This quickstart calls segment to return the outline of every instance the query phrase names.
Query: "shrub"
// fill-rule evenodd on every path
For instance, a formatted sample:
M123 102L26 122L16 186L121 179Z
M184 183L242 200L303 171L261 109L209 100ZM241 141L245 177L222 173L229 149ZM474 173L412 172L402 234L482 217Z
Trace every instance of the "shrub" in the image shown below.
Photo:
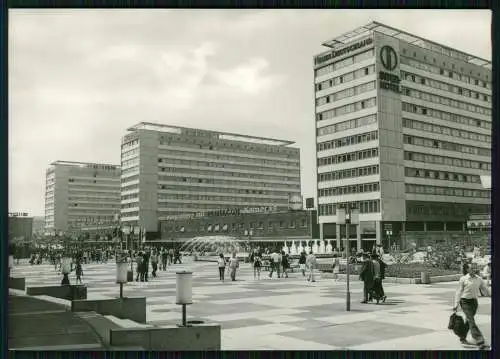
M388 265L386 268L385 277L412 278L420 278L422 272L428 272L431 277L437 276L441 276L453 274L458 274L459 272L453 269L446 269L434 267L428 267L421 263L411 263L407 264L398 264ZM351 265L350 270L351 275L358 275L362 265ZM325 266L320 266L320 270L327 272L332 272L331 265L329 269ZM346 265L340 265L340 274L346 274Z

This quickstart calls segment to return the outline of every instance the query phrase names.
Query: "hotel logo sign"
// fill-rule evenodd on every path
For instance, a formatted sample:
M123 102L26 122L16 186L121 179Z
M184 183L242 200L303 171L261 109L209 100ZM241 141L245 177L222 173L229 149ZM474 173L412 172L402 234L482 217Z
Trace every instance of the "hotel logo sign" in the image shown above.
M395 70L396 67L398 63L397 53L396 52L392 47L388 46L383 46L380 52L380 59L382 64L386 70L391 71Z
M390 46L386 45L381 48L380 53L380 61L382 65L388 72L384 71L379 71L379 81L381 89L388 90L397 93L401 93L400 84L400 78L398 75L390 73L395 70L398 64L398 57L396 51Z
M372 38L368 38L366 39L348 46L339 50L336 50L329 53L325 55L316 57L315 62L316 65L327 61L337 57L341 56L358 49L369 45L373 43L373 39Z

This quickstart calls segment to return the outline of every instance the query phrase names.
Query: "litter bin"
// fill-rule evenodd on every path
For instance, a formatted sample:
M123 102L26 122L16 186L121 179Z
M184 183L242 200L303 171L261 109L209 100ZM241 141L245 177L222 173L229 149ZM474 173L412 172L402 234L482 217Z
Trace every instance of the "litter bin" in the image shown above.
M180 271L176 273L176 304L182 305L182 326L188 326L187 319L186 306L192 304L192 272L186 271Z
M430 276L428 272L421 272L421 284L430 284Z

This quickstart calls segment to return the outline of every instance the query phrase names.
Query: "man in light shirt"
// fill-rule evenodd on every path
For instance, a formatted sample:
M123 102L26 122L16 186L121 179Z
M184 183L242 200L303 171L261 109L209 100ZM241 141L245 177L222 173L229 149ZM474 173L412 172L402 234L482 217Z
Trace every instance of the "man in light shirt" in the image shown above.
M476 341L476 345L483 350L487 348L484 338L475 321L474 317L478 308L478 297L481 290L489 296L491 295L487 287L481 277L477 275L477 266L473 264L468 269L468 273L460 278L459 285L455 298L455 302L453 310L456 311L460 305L466 317L472 337ZM466 338L467 332L464 337L459 339L463 344L467 343Z
M272 278L272 275L275 270L277 273L277 277L280 278L280 274L281 256L277 253L276 249L274 249L270 256L271 260L271 263L269 277Z
M307 267L309 271L309 275L307 279L307 281L315 282L314 272L316 265L316 258L312 251L313 250L311 250L306 258L306 267Z

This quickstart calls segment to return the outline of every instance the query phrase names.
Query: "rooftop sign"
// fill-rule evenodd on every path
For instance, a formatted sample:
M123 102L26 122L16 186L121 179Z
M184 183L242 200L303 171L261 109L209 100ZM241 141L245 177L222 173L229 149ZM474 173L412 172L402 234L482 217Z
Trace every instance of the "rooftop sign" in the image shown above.
M369 45L373 43L373 39L372 38L368 38L363 40L345 47L339 50L334 50L330 52L327 54L321 56L321 55L315 58L315 64L319 64L340 56L344 55L348 53Z

